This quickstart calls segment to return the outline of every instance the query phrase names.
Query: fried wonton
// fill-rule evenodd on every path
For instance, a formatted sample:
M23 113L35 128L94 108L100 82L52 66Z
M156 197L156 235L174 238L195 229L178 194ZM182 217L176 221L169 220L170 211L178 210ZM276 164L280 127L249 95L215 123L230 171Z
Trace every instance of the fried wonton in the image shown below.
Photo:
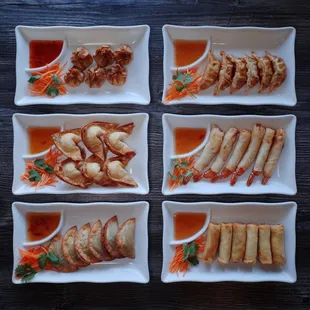
M115 258L122 258L123 256L120 252L116 243L116 236L119 229L118 221L117 216L114 216L106 222L102 230L102 242L109 254Z
M78 233L78 231L77 226L72 226L66 233L63 238L62 243L62 247L63 253L68 262L72 265L78 267L84 267L88 265L89 263L84 261L77 253L75 249L75 239Z
M92 183L89 178L85 177L80 170L82 164L79 162L73 161L73 160L69 158L55 165L54 171L58 178L59 178L63 181L74 186L85 188L89 187Z
M81 132L80 128L75 128L77 129L72 129L63 131L52 135L53 141L55 145L63 154L69 158L70 158L75 161L79 161L83 160L83 149L77 144L82 141L81 136Z
M135 218L131 218L122 224L116 236L116 243L118 247L119 250L123 256L133 259L135 258L135 222L136 222Z
M89 247L90 251L94 257L95 257L99 260L109 261L115 259L109 253L104 246L101 240L102 228L102 224L100 220L97 220L92 227L89 236Z
M259 72L258 68L257 61L256 59L247 55L244 55L247 66L247 77L246 92L247 92L251 89L256 86L259 81Z
M246 84L247 78L247 68L245 59L241 58L238 58L231 55L227 55L228 59L235 65L235 71L232 82L230 88L230 94L232 94L238 91Z

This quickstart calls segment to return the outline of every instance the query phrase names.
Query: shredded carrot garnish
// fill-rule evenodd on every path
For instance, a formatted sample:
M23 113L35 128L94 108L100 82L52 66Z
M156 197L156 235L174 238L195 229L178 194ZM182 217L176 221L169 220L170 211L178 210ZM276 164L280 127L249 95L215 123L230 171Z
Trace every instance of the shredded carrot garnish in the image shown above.
M172 273L177 273L182 272L184 276L189 269L191 264L187 261L184 262L184 254L183 245L177 245L175 248L175 253L169 267L169 272ZM205 239L204 235L201 235L195 240L194 241L198 247L197 254L198 254L202 253L204 249Z
M55 173L50 173L42 168L40 168L33 162L35 161L27 161L26 164L25 172L21 175L20 179L23 181L27 182L28 185L32 187L40 188L46 186L55 186L55 185L58 181L58 180ZM44 159L45 164L49 165L52 168L54 168L57 162L58 157L62 155L61 154L57 149L50 148ZM31 170L34 170L39 173L41 177L39 181L30 181L29 178L31 177L30 174Z
M61 79L63 75L62 72L67 63L62 66L58 63L46 67L44 70L35 72L32 74L32 78L29 79L29 87L30 85L29 92L33 95L41 96L46 95L50 97L54 97L58 95L63 95L67 93L64 81Z
M173 100L179 100L187 96L191 96L191 97L195 98L195 94L197 94L200 90L198 82L202 75L202 73L198 73L198 68L194 68L192 69L187 69L187 71L183 73L176 72L176 75L173 76L173 82L169 86L167 90L165 98L163 102L165 104Z
M48 247L46 247L40 246L42 247L30 249L29 251L25 251L19 248L18 250L21 258L19 262L19 264L30 264L33 269L37 271L41 270L40 269L38 260L40 256L40 255L45 254L48 252ZM51 270L53 269L53 266L48 261L44 269Z

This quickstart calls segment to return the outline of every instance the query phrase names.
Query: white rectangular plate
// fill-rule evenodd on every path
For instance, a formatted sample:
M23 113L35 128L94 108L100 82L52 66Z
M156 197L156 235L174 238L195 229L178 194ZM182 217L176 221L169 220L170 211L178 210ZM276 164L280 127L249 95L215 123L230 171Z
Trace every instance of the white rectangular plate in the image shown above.
M212 37L212 50L217 57L221 59L219 52L223 49L227 54L231 54L237 57L243 57L244 53L250 54L253 49L259 56L264 54L266 50L273 54L283 58L287 67L287 77L283 84L278 89L271 93L267 91L258 95L258 85L247 94L244 93L244 88L231 96L228 89L214 97L213 92L214 86L198 94L196 100L188 96L180 100L173 100L167 104L210 104L208 105L223 104L258 105L264 105L271 104L276 105L295 106L297 101L295 90L295 61L294 48L296 32L294 27L272 28L248 27L226 27L206 26L190 27L169 25L165 25L162 30L164 43L164 88L162 101L164 101L167 89L172 80L172 74L171 67L174 67L174 58L173 41L177 39L184 40L208 40ZM203 72L206 65L206 59L201 64L200 71Z
M105 104L128 103L145 105L150 103L149 80L149 54L148 49L150 29L149 25L141 25L137 26L128 26L124 27L108 26L80 27L59 26L51 27L39 27L17 26L15 30L17 47L16 58L16 83L15 104L21 106L35 104L51 104L55 105L74 104ZM120 44L129 44L133 50L134 55L133 60L126 68L128 74L126 83L122 86L113 86L106 81L102 87L98 89L91 89L84 83L78 87L74 88L67 86L67 94L53 98L45 96L32 96L28 91L28 80L30 75L25 69L29 67L29 42L32 40L64 40L65 42L62 52L58 59L61 64L68 62L64 72L71 68L70 56L75 49L81 46L85 47L93 54L96 48L103 44L109 44L113 48L118 48Z
M196 282L213 282L226 281L255 282L272 281L293 283L296 282L295 249L296 245L295 228L295 222L297 206L295 202L275 203L257 203L253 202L237 203L217 203L213 202L187 203L164 201L162 206L164 227L163 228L163 263L161 279L164 283L189 281ZM174 212L191 212L192 209L197 212L203 212L207 207L211 207L212 211L211 222L219 223L228 222L282 224L285 226L285 242L286 264L283 266L264 266L258 263L252 266L242 263L230 263L224 266L219 264L217 260L212 264L206 264L201 262L198 266L190 268L186 274L179 273L179 275L169 273L169 266L174 253L174 247L169 244L173 237L174 232L173 219Z
M211 195L227 193L242 194L265 194L269 193L278 194L295 195L297 191L295 171L295 163L296 159L295 148L295 136L296 118L294 115L272 116L262 116L248 115L232 116L210 115L193 115L189 116L169 114L164 114L162 119L164 136L163 149L164 174L163 179L162 192L164 195L185 194L200 194ZM254 164L240 177L239 176L237 182L234 186L230 186L229 178L212 183L204 179L198 182L189 182L186 186L181 186L172 191L168 190L168 172L172 170L173 166L173 162L170 158L174 153L174 139L173 132L175 128L180 127L205 128L209 125L216 124L225 132L230 126L234 126L240 129L247 129L251 130L253 125L259 123L266 127L277 129L282 128L286 129L286 135L285 144L280 157L277 167L272 176L266 185L261 185L261 176L255 178L253 183L249 188L246 184L246 181L253 168Z
M73 273L66 273L51 271L45 271L37 273L31 283L35 282L40 283L44 282L51 283L88 282L104 283L117 282L126 282L149 283L148 254L148 228L147 230L149 203L144 201L139 202L123 203L86 203L82 204L72 203L46 203L42 204L15 202L12 205L14 231L13 236L13 247L14 261L12 282L16 284L21 284L21 280L16 280L14 276L14 271L18 264L19 260L19 255L18 248L23 248L23 244L26 234L26 224L24 216L25 212L64 212L64 221L63 226L60 232L62 237L69 228L76 225L80 228L83 225L88 222L92 224L99 218L103 224L116 214L120 224L130 218L136 218L135 239L135 245L136 259L118 259L108 262L101 262L84 267Z
M125 114L85 114L81 115L71 114L55 114L41 115L19 114L13 114L14 146L13 154L14 170L14 174L12 190L13 194L17 195L34 194L65 194L80 193L103 194L116 194L123 193L146 194L149 192L148 172L148 146L147 139L148 121L149 117L147 113ZM136 152L136 156L130 161L126 169L132 176L138 185L136 188L126 187L101 187L97 185L93 185L86 189L78 188L59 180L55 187L48 186L38 189L29 186L19 179L21 175L25 171L25 162L22 156L28 152L28 143L27 126L39 127L58 126L63 127L63 130L79 128L93 121L114 122L114 123L125 124L131 122L135 122L135 127L132 133L126 141Z

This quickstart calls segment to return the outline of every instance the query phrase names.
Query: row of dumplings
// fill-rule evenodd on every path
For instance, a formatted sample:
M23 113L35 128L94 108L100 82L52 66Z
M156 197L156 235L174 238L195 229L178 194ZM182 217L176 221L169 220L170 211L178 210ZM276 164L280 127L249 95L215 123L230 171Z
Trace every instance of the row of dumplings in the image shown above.
M125 168L136 153L125 141L131 134L135 126L133 122L124 125L120 125L115 123L99 122L92 122L82 127L63 131L52 135L53 141L58 150L67 158L57 163L54 169L55 174L63 181L77 187L86 188L94 184L111 187L124 186L137 187L137 184ZM92 154L86 158L86 152L83 144ZM109 152L117 156L108 157Z

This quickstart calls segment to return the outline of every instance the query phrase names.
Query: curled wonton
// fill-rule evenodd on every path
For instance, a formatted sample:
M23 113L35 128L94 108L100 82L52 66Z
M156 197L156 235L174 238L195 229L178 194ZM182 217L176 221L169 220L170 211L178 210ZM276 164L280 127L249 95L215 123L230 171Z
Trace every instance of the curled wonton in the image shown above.
M106 73L105 69L97 66L96 66L94 67L93 67L88 70L87 71L85 75L85 83L91 88L100 88L104 83L106 79Z
M113 130L119 125L114 123L98 122L93 122L88 124L81 128L81 137L84 144L90 152L91 152L96 155L103 160L105 160L107 151L104 142L104 135Z
M64 79L65 83L71 87L76 87L80 85L84 80L84 75L83 71L78 68L74 67L71 67L64 76Z
M127 74L126 69L121 66L118 64L117 64L108 69L107 72L107 79L109 83L115 86L121 86L125 84L127 78Z
M257 60L252 57L248 56L249 55L244 55L247 66L247 77L246 92L247 92L251 89L256 86L259 81L259 72L257 62Z
M82 47L79 47L73 52L71 57L70 60L74 65L75 67L81 69L79 70L84 70L92 64L93 60L93 59L89 52L86 48Z
M128 146L124 141L124 140L130 136L135 126L133 122L117 127L114 131L109 133L105 135L105 142L111 152L117 155L122 155L135 154L135 151Z
M135 225L136 221L135 218L131 218L122 224L116 236L116 243L121 254L126 257L133 259L135 258Z
M114 55L115 55L114 59L115 58L116 63L122 66L128 65L132 60L133 58L133 52L129 45L120 45L119 49L115 50Z
M111 65L114 61L114 54L112 50L109 45L101 45L101 46L97 48L93 56L96 62L99 67L105 67Z
M74 186L85 188L89 187L92 183L89 178L85 177L85 176L80 170L82 164L73 160L69 158L55 165L54 171L58 178L59 178L63 181Z
M63 131L52 135L53 141L55 145L63 154L69 158L70 158L75 161L79 161L83 160L84 154L83 149L77 144L81 142L81 132L80 128L76 128L78 129L72 129Z
M229 55L227 56L232 63L235 64L235 71L232 82L230 88L230 94L232 94L238 91L246 84L247 78L247 70L246 61L242 58L238 58L231 55Z

